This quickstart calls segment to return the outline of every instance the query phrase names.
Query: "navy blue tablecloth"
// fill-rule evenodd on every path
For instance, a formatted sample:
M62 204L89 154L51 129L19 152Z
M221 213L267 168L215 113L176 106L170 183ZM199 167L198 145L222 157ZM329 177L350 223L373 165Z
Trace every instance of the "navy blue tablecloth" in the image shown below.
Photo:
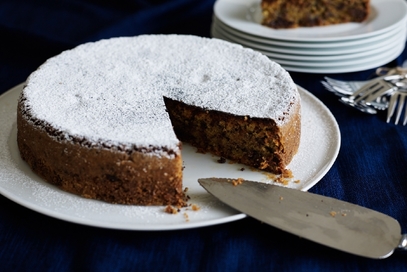
M67 222L44 215L23 207L0 195L0 271L407 271L407 252L397 251L386 260L373 260L355 256L328 248L284 232L250 218L224 224L185 230L161 231L128 231L91 227ZM27 76L48 58L82 43L117 36L132 36L142 34L189 34L209 37L214 0L119 0L115 1L95 0L2 0L0 6L0 94L25 80ZM407 127L386 123L384 114L366 115L339 103L336 97L324 89L320 82L325 75L291 72L294 81L318 97L332 112L340 127L342 139L340 153L332 168L311 191L316 193L341 199L386 213L400 222L403 234L407 232ZM364 71L329 75L336 78L353 80L370 78L374 72L374 68ZM400 65L407 56L406 50L388 66Z

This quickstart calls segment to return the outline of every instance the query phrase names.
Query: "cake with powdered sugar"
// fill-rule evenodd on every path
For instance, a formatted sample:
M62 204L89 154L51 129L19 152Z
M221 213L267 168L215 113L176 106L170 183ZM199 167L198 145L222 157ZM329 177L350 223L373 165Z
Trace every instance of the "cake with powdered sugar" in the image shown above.
M114 38L84 44L49 59L29 76L19 100L17 115L17 140L21 156L30 166L33 171L49 182L66 191L88 198L101 200L112 203L146 205L185 205L185 198L182 185L182 141L189 142L200 151L207 152L263 170L279 174L284 170L299 147L301 122L299 93L289 74L277 64L258 52L224 41L187 35L142 35L135 37Z

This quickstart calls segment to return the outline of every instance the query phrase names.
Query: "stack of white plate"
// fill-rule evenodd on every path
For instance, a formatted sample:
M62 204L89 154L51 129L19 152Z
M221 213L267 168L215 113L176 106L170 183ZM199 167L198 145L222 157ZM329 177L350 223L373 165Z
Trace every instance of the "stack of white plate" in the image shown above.
M404 49L406 41L407 27L407 5L405 0L371 0L371 13L364 23L350 23L319 27L302 27L294 29L274 29L260 25L261 17L260 0L216 0L214 7L214 13L211 31L212 37L234 42L261 52L290 71L313 73L339 73L365 70L382 66L398 57Z

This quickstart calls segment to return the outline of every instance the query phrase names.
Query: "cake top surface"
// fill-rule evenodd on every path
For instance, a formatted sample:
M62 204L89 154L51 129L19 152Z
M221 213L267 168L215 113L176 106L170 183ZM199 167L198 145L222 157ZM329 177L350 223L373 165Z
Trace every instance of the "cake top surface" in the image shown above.
M287 72L265 56L252 50L221 40L185 35L143 35L135 37L114 38L81 45L49 59L29 76L23 91L25 110L35 119L44 121L64 134L102 143L106 145L118 145L144 147L159 146L177 149L178 142L166 111L163 96L207 109L227 112L236 115L274 119L279 126L287 120L292 110L292 103L300 99L296 86Z

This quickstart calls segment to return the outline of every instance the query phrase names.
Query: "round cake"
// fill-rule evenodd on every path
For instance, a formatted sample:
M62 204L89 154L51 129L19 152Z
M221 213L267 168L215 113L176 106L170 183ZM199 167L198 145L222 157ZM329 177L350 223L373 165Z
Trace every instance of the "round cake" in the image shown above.
M300 97L296 86L287 72L276 63L259 53L225 41L188 35L142 35L135 37L114 38L84 44L49 59L29 76L19 100L17 115L17 140L21 156L38 175L64 190L85 197L114 203L144 205L185 205L182 178L183 164L181 154L182 142L188 142L202 152L207 152L267 171L281 174L298 150L301 124Z

